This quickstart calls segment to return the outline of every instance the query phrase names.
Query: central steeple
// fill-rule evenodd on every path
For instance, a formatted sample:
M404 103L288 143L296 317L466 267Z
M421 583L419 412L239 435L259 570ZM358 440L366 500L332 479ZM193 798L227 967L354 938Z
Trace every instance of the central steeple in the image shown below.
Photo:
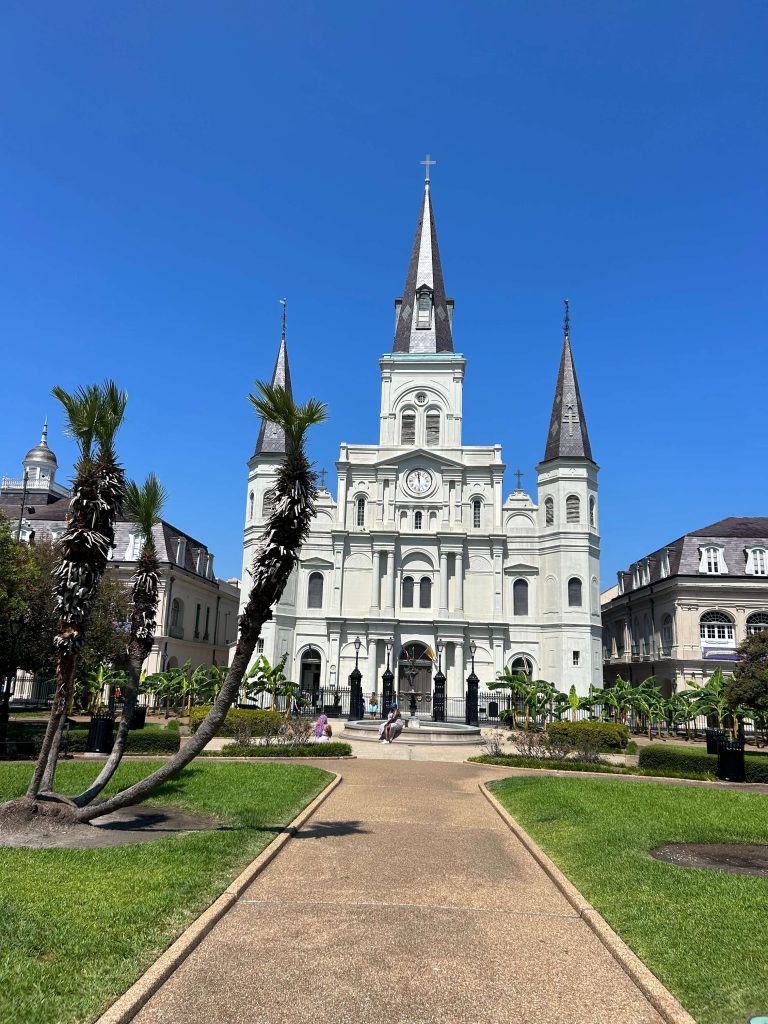
M403 296L395 300L396 310L396 324L393 351L397 353L444 353L453 351L452 326L453 300L446 298L430 190L429 168L430 162L427 157L427 174L424 187L424 195L406 279Z

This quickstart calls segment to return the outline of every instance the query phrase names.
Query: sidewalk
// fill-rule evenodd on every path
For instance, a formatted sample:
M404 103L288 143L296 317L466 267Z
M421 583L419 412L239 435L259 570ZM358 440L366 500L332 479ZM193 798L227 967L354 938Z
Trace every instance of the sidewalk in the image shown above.
M481 1024L603 1024L614 1019L629 1024L659 1024L661 1018L481 795L477 783L489 776L486 768L455 764L360 761L341 764L342 784L134 1019L139 1024L307 1024Z

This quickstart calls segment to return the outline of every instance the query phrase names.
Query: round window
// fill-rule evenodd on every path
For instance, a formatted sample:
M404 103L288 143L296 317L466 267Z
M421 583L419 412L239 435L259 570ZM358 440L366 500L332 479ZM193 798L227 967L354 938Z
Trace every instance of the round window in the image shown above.
M427 400L427 395L423 392L418 392L415 396L416 402L421 405L425 404Z

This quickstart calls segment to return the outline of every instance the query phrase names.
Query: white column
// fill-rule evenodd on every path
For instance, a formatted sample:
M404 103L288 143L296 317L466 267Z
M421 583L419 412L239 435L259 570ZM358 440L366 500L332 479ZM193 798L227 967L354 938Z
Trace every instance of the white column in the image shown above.
M464 609L463 594L464 575L463 556L463 552L457 552L455 556L455 611L463 613Z
M394 615L395 601L395 559L394 550L386 551L387 563L387 600L385 610L387 614Z
M372 572L371 595L371 614L379 613L380 593L380 558L381 552L374 550L372 556Z
M447 614L448 608L448 554L445 550L440 552L440 583L439 606L440 614Z
M363 680L363 691L366 707L371 693L377 692L378 686L377 659L377 639L369 639L368 644L368 658L366 674Z

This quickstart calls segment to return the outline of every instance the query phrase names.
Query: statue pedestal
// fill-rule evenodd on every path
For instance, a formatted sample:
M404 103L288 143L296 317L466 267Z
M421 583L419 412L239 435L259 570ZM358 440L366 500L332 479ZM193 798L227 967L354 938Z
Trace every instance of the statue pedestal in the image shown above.
M413 729L420 729L420 720L414 716L412 716L407 720L407 724L408 728Z

